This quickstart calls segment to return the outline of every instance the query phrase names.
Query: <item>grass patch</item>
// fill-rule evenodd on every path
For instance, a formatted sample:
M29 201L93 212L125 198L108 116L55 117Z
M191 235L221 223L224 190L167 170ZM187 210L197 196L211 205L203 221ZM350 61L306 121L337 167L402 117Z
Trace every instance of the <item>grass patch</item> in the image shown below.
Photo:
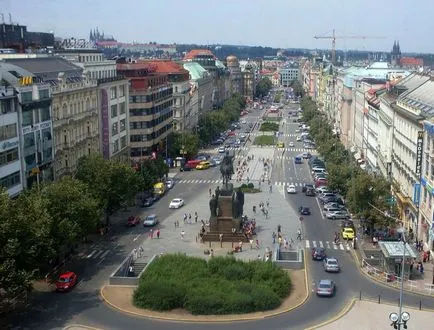
M271 135L261 135L263 136L259 136L255 137L253 144L258 145L274 145L275 143L275 137Z
M279 129L279 124L274 122L265 122L261 124L260 131L278 131Z
M244 184L234 189L242 191L244 193L258 193L262 191L258 188L255 188L253 183L247 183L249 184Z
M269 262L256 261L246 262L238 260L232 257L216 257L209 260L193 257L189 257L182 254L162 255L153 262L142 276L133 296L133 302L136 307L160 311L167 311L178 308L183 308L197 315L213 315L236 314L264 311L277 308L290 293L291 289L291 281L287 273L283 270Z

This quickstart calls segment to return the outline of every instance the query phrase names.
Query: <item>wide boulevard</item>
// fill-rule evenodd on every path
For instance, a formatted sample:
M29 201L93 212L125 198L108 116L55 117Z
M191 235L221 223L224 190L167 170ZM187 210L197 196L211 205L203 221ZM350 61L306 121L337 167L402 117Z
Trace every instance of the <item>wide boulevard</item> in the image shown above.
M273 194L284 194L288 204L297 210L299 206L310 207L311 213L301 221L297 218L282 220L283 227L286 221L291 221L294 228L301 227L303 234L302 241L298 243L305 247L310 289L314 289L315 285L320 279L329 278L335 280L337 287L336 296L329 299L319 298L312 294L304 304L296 310L263 320L232 323L207 324L206 329L250 329L301 329L324 321L338 313L351 298L358 297L361 291L363 296L376 297L381 295L381 299L397 303L399 292L372 282L361 275L354 261L349 247L342 245L335 246L331 243L335 232L339 231L338 223L323 218L318 201L315 197L306 197L301 191L301 184L312 183L312 179L307 161L302 164L294 164L294 157L305 151L302 142L296 142L298 125L287 113L298 110L299 104L290 104L283 107L279 141L285 142L285 148L263 147L263 153L274 154L271 175ZM81 283L68 294L38 293L30 308L26 312L12 320L12 329L59 329L71 324L81 324L106 329L204 329L204 324L165 322L125 315L107 306L99 297L99 289L107 280L109 275L134 247L138 246L146 234L143 227L129 228L118 226L109 238L91 248L88 254L71 267L80 275ZM196 171L180 173L176 176L177 183L163 199L153 206L152 212L157 213L162 221L169 215L168 202L171 198L181 197L188 203L194 203L195 198L202 194L208 194L208 189L217 185L220 178L218 167L203 171ZM310 248L318 246L325 247L329 256L338 257L342 270L339 274L328 274L324 272L321 262L310 261ZM406 305L418 306L421 298L426 308L434 308L434 300L416 295L405 293L404 300ZM248 122L241 128L243 132L248 123L256 123L265 110L253 109L250 113L243 118ZM295 184L299 192L290 195L286 193L286 184ZM250 154L259 148L250 149L254 136L241 152ZM256 126L252 135L259 134ZM261 152L255 153L255 157L261 156ZM294 142L294 147L290 147L290 142ZM218 153L213 148L212 153Z

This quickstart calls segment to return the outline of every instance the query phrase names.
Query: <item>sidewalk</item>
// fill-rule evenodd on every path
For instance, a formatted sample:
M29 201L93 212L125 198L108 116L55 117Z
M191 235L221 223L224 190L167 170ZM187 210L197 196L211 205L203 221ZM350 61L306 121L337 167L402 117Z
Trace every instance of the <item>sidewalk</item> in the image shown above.
M338 315L334 321L326 325L319 325L310 329L335 330L345 330L349 329L362 330L375 330L394 329L391 326L391 322L389 319L389 314L393 312L398 313L400 309L396 306L394 306L364 301L355 301L352 306L346 314L342 316ZM433 311L421 311L404 307L402 309L410 314L410 319L407 324L409 329L428 329L433 322Z
M362 272L367 276L374 280L382 283L391 287L399 288L401 284L400 278L393 274L389 274L370 263L370 259L368 258L363 259L360 250L364 248L367 251L380 251L379 247L373 247L369 240L363 239L361 243L359 243L359 249L354 251L354 254L357 259ZM411 280L404 277L404 290L410 291L419 294L434 296L434 265L432 260L423 264L424 268L423 274L418 273L415 264L413 271L413 275ZM390 280L390 278L394 278L394 280Z

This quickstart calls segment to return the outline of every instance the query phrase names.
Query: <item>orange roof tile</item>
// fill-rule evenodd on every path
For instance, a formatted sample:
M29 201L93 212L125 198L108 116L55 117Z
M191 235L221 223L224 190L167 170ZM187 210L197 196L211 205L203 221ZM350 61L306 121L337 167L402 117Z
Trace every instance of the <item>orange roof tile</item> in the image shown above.
M195 58L200 55L206 55L211 56L215 59L216 58L215 56L210 50L206 49L194 49L190 51L184 56L184 60L191 60Z
M173 61L163 60L152 60L148 61L144 61L141 63L145 63L150 65L155 68L155 72L162 73L171 74L175 73L184 74L188 73L188 70L184 69L182 66L177 63Z

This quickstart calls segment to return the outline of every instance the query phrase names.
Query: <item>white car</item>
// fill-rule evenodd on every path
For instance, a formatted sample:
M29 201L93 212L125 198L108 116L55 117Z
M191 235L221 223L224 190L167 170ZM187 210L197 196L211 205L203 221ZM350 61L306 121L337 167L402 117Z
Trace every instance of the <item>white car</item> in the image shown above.
M166 180L166 185L168 189L172 189L174 185L174 181L170 179L168 180Z
M288 147L294 147L294 142L289 142L288 145Z
M172 200L169 205L169 209L177 209L183 206L184 204L184 203L183 199L177 198L176 198Z
M295 185L291 184L287 186L287 193L291 194L295 194L296 193L296 189Z
M297 142L301 142L302 141L302 137L301 136L297 136L296 139Z
M226 150L225 147L220 147L218 150L219 153L225 153Z

